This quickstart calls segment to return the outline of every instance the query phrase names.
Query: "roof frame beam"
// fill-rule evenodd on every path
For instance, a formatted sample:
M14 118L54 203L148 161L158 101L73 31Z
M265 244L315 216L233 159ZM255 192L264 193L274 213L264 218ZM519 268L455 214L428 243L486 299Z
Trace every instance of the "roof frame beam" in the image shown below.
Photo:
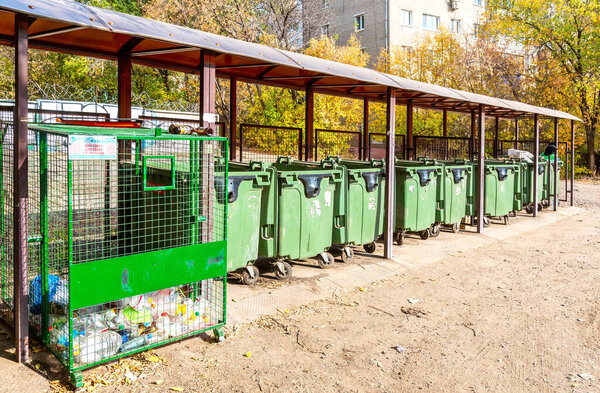
M243 64L231 65L217 66L216 69L238 69L251 68L268 67L274 65L271 63L256 63L252 64Z
M88 27L82 26L67 26L65 27L59 28L33 34L29 35L29 39L32 40L43 38L55 35L61 34L65 34L67 33L85 29Z
M199 48L184 46L178 46L180 47L175 47L159 49L146 50L133 52L130 53L132 57L138 57L158 55L165 54L178 53L191 51L200 50Z

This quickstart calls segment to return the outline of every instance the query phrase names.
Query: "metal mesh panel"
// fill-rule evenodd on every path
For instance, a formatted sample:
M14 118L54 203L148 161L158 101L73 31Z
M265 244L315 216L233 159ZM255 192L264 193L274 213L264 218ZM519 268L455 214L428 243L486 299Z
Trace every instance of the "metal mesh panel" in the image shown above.
M535 141L524 141L520 140L516 141L512 140L499 140L499 155L503 156L508 155L508 149L515 149L527 151L533 154L535 150ZM543 153L544 149L552 142L546 141L540 141L539 146L540 144L540 153Z
M379 133L369 133L368 158L371 159L386 159L386 135ZM405 159L405 135L395 135L395 154L396 158L401 159Z
M466 159L471 159L471 142L469 138L449 137L444 137L414 136L416 153L417 157L427 157L439 160L447 160L459 158Z
M107 113L86 112L70 111L64 111L44 109L28 109L28 118L30 123L40 123L53 124L58 122L58 118L66 120L80 120L101 121L108 120L111 116ZM4 120L12 121L13 111L13 106L9 105L7 106L0 106L0 117Z
M337 156L344 159L359 159L361 155L362 145L361 132L327 130L321 129L315 129L315 159L320 160L325 158L330 155L333 156Z
M129 297L117 301L74 310L72 320L73 338L73 367L77 368L90 365L190 335L209 329L223 322L224 314L224 297L225 283L222 278L205 280ZM57 338L55 347L65 359L68 352L68 340ZM62 325L57 326L63 337L68 331L68 320L61 321Z
M302 159L302 128L268 126L248 124L240 124L240 130L239 149L240 153L236 160L241 162L258 161L274 162L279 155L292 157Z
M157 127L162 128L166 130L173 124L178 125L184 125L196 128L202 127L203 123L199 120L195 120L187 118L158 117L156 116L139 116L139 120L140 119L145 121L146 126ZM224 122L216 122L215 125L215 136L227 137L226 132L226 126Z
M14 182L13 171L14 159L13 130L12 123L0 123L2 134L2 152L1 156L2 164L2 193L0 196L1 212L1 248L2 258L0 261L0 315L8 324L13 325L14 321L13 306L14 282L13 235L13 196ZM3 120L8 120L3 115Z
M216 187L217 179L226 176L227 144L224 140L194 137L120 137L117 160L69 159L68 135L29 130L29 163L29 318L32 329L56 356L72 371L222 325L225 319L225 277L217 277L167 288L74 310L71 306L82 294L70 287L72 267L94 262L111 263L112 258L145 254L154 251L215 242L225 240L226 204L216 201L226 201L227 187ZM2 144L2 217L1 302L10 318L13 294L12 259L12 126L4 124ZM157 278L150 275L146 280L151 281Z

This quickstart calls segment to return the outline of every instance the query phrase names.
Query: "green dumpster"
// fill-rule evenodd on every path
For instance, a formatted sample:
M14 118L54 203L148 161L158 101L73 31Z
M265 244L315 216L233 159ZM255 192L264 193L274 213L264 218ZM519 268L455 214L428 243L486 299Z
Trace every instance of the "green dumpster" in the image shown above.
M383 234L385 217L385 162L381 160L372 160L368 162L349 160L339 160L338 164L344 168L347 192L346 230L345 234L335 225L333 235L334 243L349 245L362 245L366 252L373 253L376 248L375 241ZM349 257L345 248L342 258Z
M227 195L227 238L232 240L228 245L227 272L241 272L241 279L244 284L249 285L254 284L259 276L259 270L254 264L259 254L259 244L261 239L273 242L272 234L274 223L272 215L268 217L268 212L273 209L276 197L275 169L262 162L252 162L244 164L229 162L229 172L227 178L227 193L219 192L215 195ZM215 177L215 188L224 189L224 177ZM225 204L225 200L219 200L218 203Z
M554 175L554 157L552 156L549 161L549 182L548 180L549 187L549 191L548 195L546 199L549 207L553 204L553 197L555 180ZM558 179L560 179L560 172L563 165L563 162L560 160L558 160Z
M473 204L474 193L473 182L473 164L464 160L458 160L441 162L444 166L443 172L439 186L438 208L436 214L436 221L447 226L451 226L453 232L456 233L460 230L460 224L464 217L470 214L470 208Z
M433 227L439 226L436 223L436 215L438 195L438 186L443 169L443 165L439 164L434 160L423 159L418 161L406 161L396 160L395 167L396 174L395 189L395 238L398 244L402 245L407 232L417 232L423 240L428 239L431 235L435 236L440 232Z
M523 204L528 214L532 214L534 210L534 197L533 193L534 179L534 163L527 162L524 166L523 183L523 192L522 196ZM540 158L540 161L538 165L538 184L537 189L538 193L537 202L537 207L538 211L542 211L542 200L545 180L544 180L547 168L547 163L545 159Z
M317 256L319 264L322 268L331 266L334 261L333 256L327 251L333 243L334 210L335 212L334 199L343 185L343 169L331 167L326 164L318 168L310 166L287 157L279 157L276 162L272 165L276 170L279 191L276 206L277 216L276 239L277 243L276 256L277 260L288 259L299 259ZM339 206L340 211L344 210L345 206Z
M508 214L514 211L515 205L515 199L518 194L518 190L520 171L520 164L512 160L486 160L485 164L484 191L484 217L502 217L506 225L508 222ZM474 170L477 171L477 163L475 163Z

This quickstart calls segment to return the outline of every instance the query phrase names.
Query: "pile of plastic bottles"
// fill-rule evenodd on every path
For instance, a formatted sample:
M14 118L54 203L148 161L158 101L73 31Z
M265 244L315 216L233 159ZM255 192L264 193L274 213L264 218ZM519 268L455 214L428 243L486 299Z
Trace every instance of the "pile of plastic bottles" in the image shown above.
M73 362L78 365L94 363L113 356L120 352L130 352L143 347L185 335L211 326L209 301L203 296L185 295L187 287L175 287L141 295L134 296L117 301L74 311L72 324L73 348ZM68 316L59 313L49 315L50 347L67 359L69 350L69 331Z

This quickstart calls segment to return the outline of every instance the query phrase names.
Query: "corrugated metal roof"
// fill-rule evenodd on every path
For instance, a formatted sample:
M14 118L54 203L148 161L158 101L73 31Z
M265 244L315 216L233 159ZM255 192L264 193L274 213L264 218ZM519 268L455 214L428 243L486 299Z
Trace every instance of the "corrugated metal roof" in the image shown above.
M293 88L302 88L307 79L318 77L312 85L321 92L351 96L364 96L384 93L388 87L441 99L435 105L422 103L422 107L463 111L473 110L473 105L484 105L489 113L500 113L510 116L532 114L581 121L576 117L564 112L411 80L365 68L358 67L248 42L148 19L90 6L68 0L0 0L0 9L10 12L0 12L0 40L11 40L14 31L12 13L21 13L39 19L30 27L31 45L76 53L98 53L105 57L115 57L131 38L141 38L145 40L132 51L135 61L140 63L179 66L186 70L193 70L196 53L203 49L226 55L221 66L221 73L238 76L261 83L270 83ZM252 73L243 73L239 67L235 72L226 69L250 64L256 71ZM162 49L180 50L177 56L169 56L169 52L151 52ZM360 89L355 92L340 89L351 84ZM453 107L445 101L455 103L466 103L471 107ZM345 81L340 84L323 82L328 78ZM61 35L45 34L61 29ZM272 71L275 76L268 78L262 76ZM73 25L83 28L69 30Z

